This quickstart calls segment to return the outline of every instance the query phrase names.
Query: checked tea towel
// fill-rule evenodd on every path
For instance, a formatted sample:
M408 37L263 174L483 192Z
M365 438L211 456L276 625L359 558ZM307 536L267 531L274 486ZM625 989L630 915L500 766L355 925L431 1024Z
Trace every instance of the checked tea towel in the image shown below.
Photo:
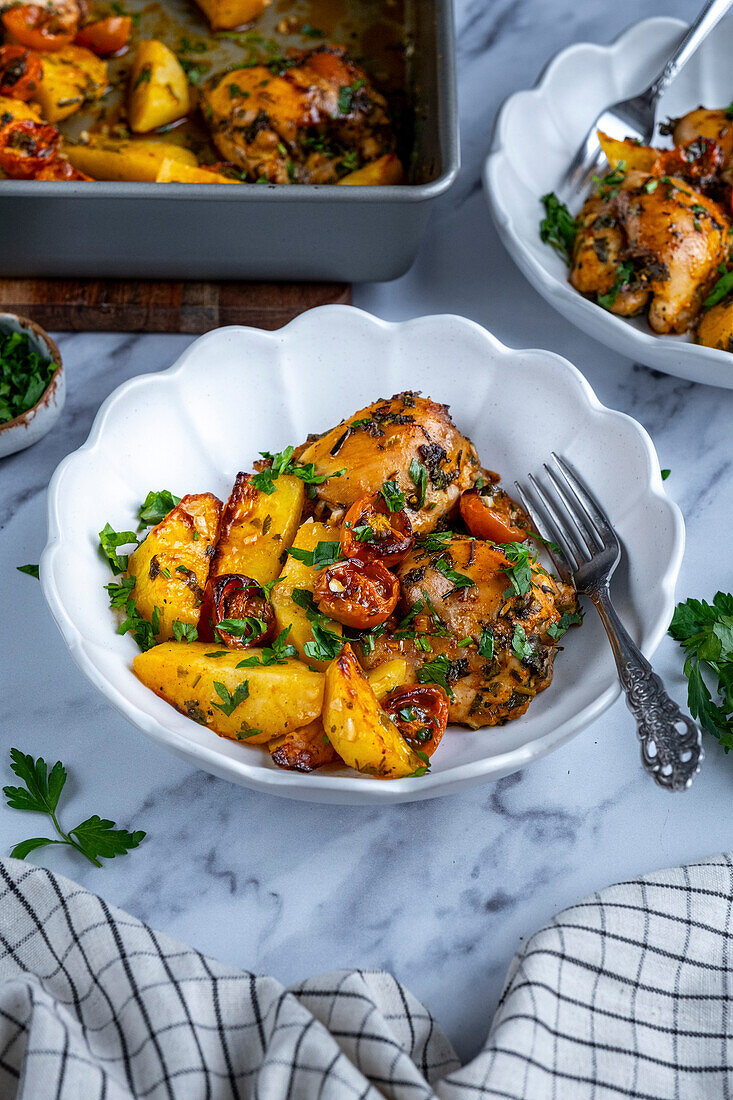
M0 1096L5 1100L121 1100L133 1097L154 1100L292 1100L483 1100L489 1098L576 1100L632 1097L647 1100L723 1100L733 1097L733 857L722 856L610 887L568 908L532 937L514 960L483 1052L463 1068L428 1010L386 973L352 971L327 974L286 989L273 979L243 972L208 958L133 919L72 882L20 861L0 860Z

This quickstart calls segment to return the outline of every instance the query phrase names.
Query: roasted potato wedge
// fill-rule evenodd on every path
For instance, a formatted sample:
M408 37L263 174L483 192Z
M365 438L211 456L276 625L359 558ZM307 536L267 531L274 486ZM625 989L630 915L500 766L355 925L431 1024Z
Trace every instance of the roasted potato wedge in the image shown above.
M166 157L158 171L156 182L161 183L169 183L173 182L190 183L237 184L242 182L201 167L195 167Z
M323 714L324 729L335 750L348 766L381 779L405 778L424 766L420 758L414 753L391 720L382 709L368 681L361 670L350 645L346 642L340 654L326 669Z
M407 660L401 657L397 657L386 661L374 668L366 674L369 684L378 700L381 699L394 689L403 686L413 678Z
M673 136L673 141L676 146L682 145L699 137L709 138L716 141L720 146L727 160L733 155L733 124L727 114L727 109L709 109L700 106L676 120Z
M230 30L258 19L272 0L196 0L199 6L206 16L213 31Z
M241 651L213 649L210 643L166 642L136 656L133 663L134 672L146 686L186 715L222 736L255 744L263 744L292 730L304 727L320 715L324 689L324 677L291 657L282 664L237 669L244 656ZM250 649L247 658L261 656L262 650Z
M340 185L370 186L383 185L396 185L404 183L404 170L398 157L394 154L387 154L382 157L365 165L361 168L345 176L339 181Z
M131 130L137 133L145 133L178 120L189 112L189 87L186 75L176 56L163 42L154 39L139 42L130 74L128 105L128 122Z
M31 103L8 97L0 96L0 127L7 125L10 121L17 120L28 120L38 122L42 121L40 111Z
M80 109L84 104L96 101L104 94L108 86L107 64L90 50L71 44L56 52L45 52L41 54L43 74L33 97L38 102L44 121L56 123L68 117Z
M612 138L598 129L597 134L603 151L612 169L616 169L622 161L625 171L639 170L651 174L660 151L650 146L640 145L630 140L622 141Z
M64 144L64 151L75 168L97 180L137 182L155 182L162 163L167 159L197 167L197 158L191 150L177 144L151 139L117 140L112 138L92 136L85 144Z
M271 600L275 613L278 633L289 627L289 642L295 646L301 659L317 669L325 669L329 662L325 660L320 661L305 653L305 645L313 640L312 624L305 609L293 601L293 590L300 589L312 594L314 582L320 568L288 556L279 581L272 589ZM292 547L307 551L315 551L319 542L338 542L339 536L338 530L319 523L308 521L299 528ZM321 617L324 626L339 637L343 637L343 628L340 623Z
M212 494L188 495L150 532L145 540L129 558L127 576L137 578L133 594L139 613L151 622L156 608L159 620L158 639L163 642L174 637L173 621L196 627L220 522L222 503Z
M283 768L291 770L310 772L325 765L339 762L339 757L325 733L322 721L320 717L307 726L284 735L270 742L269 749L274 763Z
M710 347L731 352L733 348L733 300L728 299L720 302L701 315L697 330L697 339L700 344Z
M301 480L291 475L282 475L274 481L275 489L270 495L255 488L247 474L239 473L223 513L219 540L212 566L212 577L229 573L245 575L264 585L279 576L283 566L285 552L291 545L300 521L305 497L305 486Z

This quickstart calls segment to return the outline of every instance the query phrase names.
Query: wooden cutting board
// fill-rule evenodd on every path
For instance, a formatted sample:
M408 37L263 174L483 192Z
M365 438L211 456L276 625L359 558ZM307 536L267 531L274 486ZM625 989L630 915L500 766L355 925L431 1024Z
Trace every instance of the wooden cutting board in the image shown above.
M277 329L308 309L325 304L350 304L352 299L350 283L269 283L70 279L0 279L0 312L10 312L29 317L50 331L101 331L200 334L224 325L246 325L270 330Z

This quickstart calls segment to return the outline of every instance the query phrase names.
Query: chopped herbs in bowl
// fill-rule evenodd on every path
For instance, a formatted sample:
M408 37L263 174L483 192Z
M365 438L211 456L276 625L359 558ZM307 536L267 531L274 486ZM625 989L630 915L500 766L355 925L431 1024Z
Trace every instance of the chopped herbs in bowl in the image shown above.
M50 430L62 410L65 394L64 379L59 351L48 335L32 321L13 314L0 314L0 458L30 446Z

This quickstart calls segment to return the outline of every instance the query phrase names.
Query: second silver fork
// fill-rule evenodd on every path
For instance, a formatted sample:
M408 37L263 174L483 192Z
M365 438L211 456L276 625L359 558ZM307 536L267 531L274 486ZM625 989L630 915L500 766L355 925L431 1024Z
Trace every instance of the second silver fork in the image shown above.
M516 482L517 491L539 534L548 544L548 551L562 581L574 584L576 591L590 599L598 611L611 643L620 681L629 707L636 719L643 766L660 786L672 791L683 790L690 786L703 758L700 730L668 695L662 682L631 638L618 616L611 600L609 583L621 557L621 543L601 505L568 462L552 452L554 467L543 464L551 489L545 488L533 475L529 475L532 492Z

